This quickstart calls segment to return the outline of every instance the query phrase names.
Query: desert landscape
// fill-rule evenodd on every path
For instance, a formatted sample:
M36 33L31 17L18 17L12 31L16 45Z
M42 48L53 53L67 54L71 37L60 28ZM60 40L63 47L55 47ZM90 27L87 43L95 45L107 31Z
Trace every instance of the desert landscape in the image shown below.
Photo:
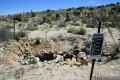
M101 56L102 57L97 60L96 59L95 67L93 75L93 80L120 80L120 5L119 1L118 3L113 3L106 5L97 6L91 7L83 7L54 10L49 9L45 11L39 12L35 12L33 11L20 13L9 15L0 16L0 80L89 80L90 72L92 64L89 54L90 54L90 50L92 39L92 35L97 32L99 22L101 22L102 23L101 28L101 33L103 33L104 37L103 45L102 50ZM106 78L111 78L112 79L108 79ZM99 79L102 78L103 76L103 79Z

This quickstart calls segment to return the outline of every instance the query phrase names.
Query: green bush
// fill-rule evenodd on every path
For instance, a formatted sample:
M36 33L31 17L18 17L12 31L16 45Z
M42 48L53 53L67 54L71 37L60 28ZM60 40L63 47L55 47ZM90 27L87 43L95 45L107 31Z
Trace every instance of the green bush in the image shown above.
M75 33L75 31L76 31L74 27L71 27L67 29L67 32L70 33Z
M81 28L74 33L81 35L85 35L86 33L86 29L85 28Z
M28 25L28 27L26 29L30 31L38 30L38 26L35 24L33 25Z
M31 57L28 63L31 64L37 64L37 60L33 57Z

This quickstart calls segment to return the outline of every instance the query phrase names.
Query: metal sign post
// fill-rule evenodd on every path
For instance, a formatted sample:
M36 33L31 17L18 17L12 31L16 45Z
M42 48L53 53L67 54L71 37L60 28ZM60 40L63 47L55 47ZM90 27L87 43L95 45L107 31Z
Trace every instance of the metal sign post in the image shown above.
M93 59L99 59L101 56L101 52L103 40L103 34L101 33L94 33L92 39L92 43L91 47L90 58Z
M98 33L94 33L92 39L92 43L91 48L90 57L92 60L92 65L91 69L90 78L89 80L92 80L92 76L93 72L96 59L99 59L101 56L101 51L102 47L103 39L104 38L102 33L100 33L101 26L101 22L99 22L98 31Z

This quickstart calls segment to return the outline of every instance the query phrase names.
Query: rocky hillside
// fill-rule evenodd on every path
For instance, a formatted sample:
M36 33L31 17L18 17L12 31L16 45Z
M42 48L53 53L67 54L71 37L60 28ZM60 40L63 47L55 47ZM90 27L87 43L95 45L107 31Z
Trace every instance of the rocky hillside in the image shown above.
M68 25L69 24L77 26L82 26L83 24L87 24L87 27L96 27L98 23L97 21L99 20L100 21L104 22L103 24L104 26L113 27L118 27L119 29L120 23L119 25L120 17L120 4L119 2L115 4L114 3L106 5L98 6L94 7L88 6L90 7L82 7L65 9L53 10L48 10L40 12L32 12L34 11L22 13L12 15L2 16L0 18L1 23L2 23L1 25L2 27L2 24L7 23L6 26L12 26L9 24L13 22L13 19L17 21L17 23L20 22L22 23L19 23L19 27L24 26L25 26L25 23L28 23L26 24L30 26L33 25L37 26L39 25L48 24L50 28L51 27L54 27L52 26L57 25L59 27L64 27Z

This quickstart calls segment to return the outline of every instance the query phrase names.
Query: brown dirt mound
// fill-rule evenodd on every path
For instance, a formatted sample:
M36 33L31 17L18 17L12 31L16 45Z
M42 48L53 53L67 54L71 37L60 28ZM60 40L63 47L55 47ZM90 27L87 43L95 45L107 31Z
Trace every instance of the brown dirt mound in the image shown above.
M20 67L21 65L20 61L21 61L20 55L21 56L22 54L23 56L25 52L29 52L30 54L35 55L39 54L39 56L41 51L45 51L50 52L48 51L52 52L57 50L57 45L54 43L48 42L44 42L37 45L34 44L33 46L33 43L27 42L22 43L14 42L10 45L6 47L8 48L5 49L5 53L4 60L3 58L4 63L8 64L14 67Z

